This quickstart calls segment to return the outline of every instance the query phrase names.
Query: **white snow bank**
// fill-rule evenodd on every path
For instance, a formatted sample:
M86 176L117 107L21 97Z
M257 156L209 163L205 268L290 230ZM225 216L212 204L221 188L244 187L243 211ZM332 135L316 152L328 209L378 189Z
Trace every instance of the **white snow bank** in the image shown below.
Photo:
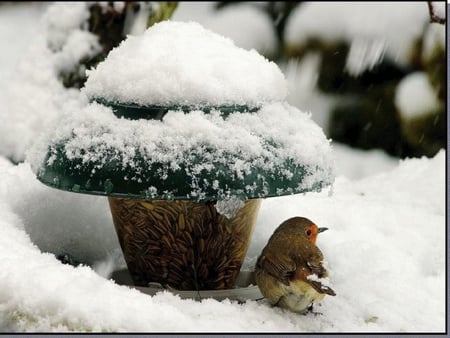
M0 14L0 42L7 42L7 44L0 54L0 87L7 85L14 72L18 60L31 42L37 25L47 5L48 4L36 3L33 5L22 6L15 4L8 4L2 3Z
M40 250L57 254L69 253L75 260L91 265L108 260L112 260L117 264L124 263L123 258L119 255L118 241L115 235L108 204L106 199L87 195L72 194L49 188L30 176L30 164L22 163L17 166L13 166L7 161L0 161L0 175L2 183L0 187L0 201L6 201L11 211L20 216L22 226L29 235L34 244L38 246Z
M19 166L1 165L0 179L8 185L7 193L0 194L0 327L3 332L11 331L60 332L66 331L161 332L411 332L445 332L445 166L446 154L442 151L431 159L425 158L404 160L394 170L354 181L341 177L335 182L333 195L327 191L264 200L247 257L254 261L275 228L285 219L298 215L310 218L320 226L326 226L330 229L318 237L318 246L323 251L336 297L327 297L314 307L324 315L318 316L304 316L270 307L266 301L248 301L242 304L225 300L221 302L209 299L198 302L183 300L166 292L151 297L115 284L97 275L88 267L73 268L62 264L53 257L37 249L24 230L42 222L42 231L52 238L53 228L60 226L52 217L52 212L66 214L66 236L70 238L84 227L69 213L76 213L96 224L99 216L105 223L108 211L97 203L87 203L84 211L73 208L74 202L86 196L56 191L39 185L27 163ZM91 245L100 249L102 241L94 232L110 237L114 232L112 225L108 227L91 227L92 234L74 240L73 247ZM11 201L11 196L35 203L34 216L25 221L28 211ZM47 204L64 195L72 196L56 205ZM106 202L106 198L94 197L91 201L100 200Z
M64 88L58 76L61 71L70 69L84 56L92 55L99 47L95 36L81 29L86 18L87 12L87 3L57 3L50 5L43 15L44 17L36 29L29 47L24 50L10 79L4 89L0 90L0 120L4 122L0 123L0 134L2 138L0 145L0 153L16 161L22 161L26 150L33 144L40 133L52 128L54 122L68 106L74 105L81 106L85 103L85 99L79 90ZM30 24L19 20L17 24Z
M446 227L445 174L446 153L442 151L432 159L425 158L404 160L394 170L354 181L339 176L333 186L334 194L328 198L325 193L309 193L303 196L273 198L264 201L248 256L255 257L261 250L260 243L265 243L275 227L290 215L301 215L309 218L319 225L331 229L319 236L318 245L324 254L333 288L338 296L325 299L319 308L321 312L330 310L333 314L332 318L323 318L327 324L317 327L318 331L337 332L343 331L350 332L443 332L446 320L445 309L445 249L446 245L445 232ZM424 307L436 310L433 314L422 311ZM369 322L374 317L375 323ZM416 301L424 298L423 302Z
M397 108L403 118L408 119L438 110L440 106L436 93L430 82L426 73L418 71L407 75L401 80L396 89L394 101Z
M430 19L426 2L364 2L347 3L337 2L306 2L295 8L286 23L285 37L287 44L304 44L308 38L319 38L328 42L343 40L351 44L356 43L355 50L359 57L352 58L355 63L346 66L351 70L365 70L364 66L369 67L382 57L383 53L392 60L401 65L406 65L410 62L409 55L415 39L419 38ZM361 64L365 60L367 64Z
M275 63L270 62L254 50L247 51L236 46L233 41L206 29L196 22L186 22L164 21L154 25L138 36L130 36L108 54L107 58L93 70L88 72L88 79L83 90L89 97L106 99L114 102L135 103L142 105L162 104L207 105L236 104L246 104L250 106L258 106L265 102L284 100L287 94L287 84L281 71Z
M40 133L50 128L65 107L71 104L77 104L80 96L76 90L66 90L57 78L54 66L55 55L46 48L45 36L38 36L26 54L34 56L26 58L19 64L13 79L0 94L0 119L5 122L0 124L0 133L2 137L0 144L0 153L11 158L16 161L24 160L25 151L33 144Z
M399 159L389 155L384 151L380 149L363 150L352 148L346 145L335 142L332 143L333 152L336 164L336 176L344 176L351 180L356 180L383 172L388 172L395 168L399 163Z
M88 4L83 2L67 3L68 2L61 4L54 4L48 8L44 15L44 23L46 31L47 42L52 50L59 51L63 49L73 32L79 31L82 27L87 28L87 21L89 18Z

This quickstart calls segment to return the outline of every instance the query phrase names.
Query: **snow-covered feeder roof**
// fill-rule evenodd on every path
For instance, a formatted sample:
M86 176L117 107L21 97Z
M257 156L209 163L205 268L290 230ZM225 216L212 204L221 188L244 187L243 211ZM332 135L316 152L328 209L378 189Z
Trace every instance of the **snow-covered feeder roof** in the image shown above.
M232 41L205 29L199 23L166 21L154 25L140 36L130 36L116 48L90 74L83 90L92 101L82 109L67 113L65 118L34 155L37 176L45 184L68 191L111 196L156 199L220 200L235 197L243 199L269 197L318 190L334 180L330 145L321 128L314 123L309 116L284 102L286 95L286 80L277 65L269 61L253 50L249 51L235 46Z
M256 112L232 112L224 114L214 109L208 112L196 110L186 113L181 110L171 110L161 119L141 119L137 120L118 118L110 107L93 102L81 110L66 115L64 120L36 146L34 151L29 157L39 180L50 186L68 191L109 196L154 199L220 200L235 197L243 199L278 196L317 190L332 183L334 179L334 173L330 142L326 138L321 128L312 121L309 115L283 102L266 103Z
M102 99L113 103L132 104L143 106L222 106L245 105L249 107L260 107L264 102L283 101L287 95L287 82L278 66L265 58L254 50L246 50L236 46L232 40L206 29L196 22L163 21L152 26L140 35L131 35L109 53L106 59L93 70L87 72L88 77L83 90L91 99Z

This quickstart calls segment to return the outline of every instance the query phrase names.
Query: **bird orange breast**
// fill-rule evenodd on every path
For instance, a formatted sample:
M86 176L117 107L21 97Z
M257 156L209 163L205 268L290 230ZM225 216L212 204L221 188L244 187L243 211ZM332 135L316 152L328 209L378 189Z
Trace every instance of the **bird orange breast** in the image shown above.
M291 280L298 280L298 279L306 281L310 273L308 268L304 267L298 267L295 272L295 273L291 278Z

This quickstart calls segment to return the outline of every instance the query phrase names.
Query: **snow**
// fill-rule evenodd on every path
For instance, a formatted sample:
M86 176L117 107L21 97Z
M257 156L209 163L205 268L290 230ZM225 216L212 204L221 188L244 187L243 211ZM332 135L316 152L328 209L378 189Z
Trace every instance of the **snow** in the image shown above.
M277 41L274 29L267 14L262 9L259 3L238 3L218 9L214 8L213 2L186 2L180 1L178 6L172 17L173 21L181 21L188 22L193 20L200 23L204 27L219 34L232 39L237 46L249 50L254 49L263 55L270 56L274 54L277 48Z
M155 182L170 181L181 167L186 173L191 196L203 199L211 185L217 196L228 196L231 192L222 183L214 189L213 182L223 175L234 181L243 181L245 176L262 172L269 177L277 175L290 186L277 188L276 195L301 192L333 182L332 164L329 159L330 149L322 130L310 120L308 115L281 101L285 100L287 83L280 69L253 50L249 51L236 47L232 41L205 29L199 23L166 21L154 25L138 37L131 35L109 54L106 60L88 73L88 79L82 91L91 98L123 103L178 105L206 105L239 104L262 108L256 113L233 112L224 118L215 110L207 114L194 108L188 115L181 111L169 111L161 121L130 121L117 119L111 109L95 103L68 113L68 119L63 119L47 137L52 143L37 141L39 153L32 151L29 158L38 176L49 144L51 151L47 164L53 164L59 150L58 144L64 144L65 157L70 160L81 159L84 166L94 164L96 172L116 160L126 171L132 171L134 175L125 179L143 183L142 189L156 193L148 195L154 198L166 195L187 197L164 184L155 192ZM263 177L256 187L248 183L231 193L254 197L274 196L272 191L266 190L267 180ZM161 165L161 171L157 177L151 177L148 171L137 172L142 165L142 159L146 169ZM306 171L302 181L294 184L300 178L292 173L293 169ZM204 183L198 183L198 173L202 173Z
M306 42L310 38L319 38L327 42L342 40L348 42L357 54L363 52L367 60L357 57L349 59L347 66L351 74L361 71L373 66L379 61L383 54L400 65L406 66L411 62L408 58L415 41L422 34L426 24L430 20L426 2L404 2L354 2L351 6L347 6L341 2L307 2L295 8L291 14L286 24L285 38L287 43L293 45L300 45ZM361 41L366 42L363 47Z
M400 82L396 88L395 97L395 104L401 115L404 119L409 119L435 111L439 109L440 105L434 89L429 81L427 74L424 72L418 71L407 75Z
M306 172L302 180L292 192L301 192L312 189L318 182L331 183L334 177L330 145L321 128L311 120L309 114L303 113L296 108L285 103L275 103L265 104L257 113L244 113L234 112L223 118L217 110L207 114L197 109L186 114L182 111L169 111L162 120L133 120L119 119L113 114L112 109L96 103L92 103L84 108L68 112L52 131L36 142L29 152L28 159L38 175L45 164L51 165L59 155L59 144L63 144L63 155L69 160L80 159L84 165L93 166L98 170L111 165L112 161L119 163L125 172L133 172L133 176L126 178L133 181L143 182L142 189L147 189L160 182L171 179L171 175L181 168L185 169L192 196L204 197L206 189L223 175L232 180L245 181L245 176L254 172L263 173L269 177L276 175L288 182L299 178L287 169L304 168ZM151 178L148 170L135 170L140 167L149 168L157 165L165 170ZM257 197L266 197L268 193L261 195L251 185L245 191L245 196ZM218 196L227 196L231 193L220 183L216 188L212 187ZM200 174L210 183L199 185L195 178ZM294 187L289 183L290 187L280 188L276 195L283 195ZM49 146L50 148L48 163L44 163ZM163 195L163 191L157 191L154 197ZM175 190L167 193L180 197ZM262 178L262 186L266 185L266 179ZM192 158L198 159L192 164Z
M35 59L19 62L20 81L15 84L0 80L0 151L0 291L0 332L197 332L225 333L248 332L301 334L306 333L444 333L446 329L446 190L446 152L442 149L435 157L399 160L388 156L380 150L362 151L331 142L337 177L333 186L318 192L264 199L260 211L244 265L244 269L250 269L275 228L283 221L294 216L304 216L330 229L318 236L317 244L324 255L330 283L338 295L324 298L314 309L323 315L300 315L272 307L264 300L239 303L235 301L206 299L202 301L184 300L167 292L149 296L108 280L111 272L125 267L106 198L59 191L45 186L36 179L29 162L13 165L6 157L13 153L22 156L41 132L52 129L50 120L63 118L62 114L75 110L83 99L74 92L68 95L55 79L53 60L44 47L45 41L38 31L30 51ZM15 7L0 5L0 32L7 32L10 25L23 25L23 38L27 39L26 26L36 27L37 21L27 6ZM11 69L26 45L20 38L10 40L2 37L0 43L9 47L4 49L6 62L0 64L0 74L17 77ZM76 267L62 264L52 254L69 253L85 265ZM14 114L6 114L5 103ZM320 109L311 114L321 114ZM5 98L16 103L5 102Z
M0 41L8 41L8 52L0 53L0 63L2 66L0 69L0 86L5 85L12 75L18 58L23 52L26 47L30 42L33 33L43 11L42 6L27 6L26 8L22 8L22 6L7 6L5 4L0 12L0 22L3 22L0 26ZM18 25L14 25L18 15L21 16L22 20L27 22L29 24ZM18 35L21 39L14 39L13 43L11 43L11 35L13 32Z
M277 38L269 16L261 9L252 4L235 4L237 5L226 6L225 8L218 10L201 24L205 27L217 33L230 38L234 41L237 46L249 50L254 49L263 55L269 56L274 55L278 47ZM233 22L232 26L229 22Z
M67 2L54 4L47 7L40 5L36 7L31 6L37 14L40 9L42 17L39 21L35 18L20 21L22 25L35 27L35 32L28 46L24 46L21 50L22 57L18 59L17 64L9 63L4 67L14 69L6 86L0 93L0 120L9 122L0 124L0 133L2 137L0 144L0 153L18 162L24 160L26 151L40 134L51 128L59 117L64 107L75 105L81 107L84 103L82 94L77 90L66 90L56 76L61 71L69 69L83 56L80 52L86 52L89 56L98 47L91 34L82 31L80 27L86 18L86 3L79 2L71 3ZM15 27L16 23L12 23L8 26L6 20L6 27ZM9 52L14 53L14 46ZM14 12L11 8L7 11ZM42 14L43 9L47 10Z
M47 32L48 42L52 50L61 50L65 44L67 39L70 38L72 32L77 31L84 25L86 24L89 17L88 7L86 3L78 2L71 3L55 4L49 7L47 11L45 12L43 20L44 20Z
M91 98L102 98L115 102L149 105L159 104L164 105L176 104L193 105L213 105L246 104L253 107L267 102L284 100L287 94L287 86L283 74L274 62L269 61L254 50L249 51L236 46L232 40L206 29L197 22L189 22L164 21L153 25L142 34L137 36L130 36L108 54L107 58L93 70L87 71L88 77L83 91Z
M329 190L301 195L267 199L263 202L245 264L251 266L276 226L291 216L302 215L330 229L319 236L317 243L325 257L330 283L337 292L337 297L327 297L315 308L324 314L317 317L296 315L270 306L264 301L247 301L244 305L231 301L220 302L210 299L199 302L181 299L168 293L161 293L152 297L113 283L86 266L76 268L62 264L47 252L59 252L64 249L83 261L97 261L102 256L109 260L118 246L105 198L60 192L38 183L27 162L14 167L5 160L0 163L0 174L3 182L0 197L0 314L1 331L38 331L51 332L74 331L155 332L336 332L443 332L445 322L445 151L431 158L401 160L394 169L351 180L344 176L338 177L331 195ZM365 159L354 164L370 168L377 162ZM123 267L120 260L113 261L113 268ZM365 322L373 317L379 318L374 322ZM29 283L30 273L34 282Z
M433 10L436 15L441 18L446 18L446 2L442 1L432 1L431 3L433 7Z
M216 207L217 212L225 216L226 218L231 219L235 216L238 211L244 206L244 202L238 198L234 197L230 197L230 198L219 201L215 204L215 209Z

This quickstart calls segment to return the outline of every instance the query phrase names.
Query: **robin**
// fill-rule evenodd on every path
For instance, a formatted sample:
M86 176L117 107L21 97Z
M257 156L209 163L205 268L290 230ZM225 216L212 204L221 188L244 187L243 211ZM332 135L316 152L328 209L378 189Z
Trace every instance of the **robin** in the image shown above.
M328 229L323 227L320 228L308 219L301 217L293 217L283 222L274 232L258 258L255 269L256 282L263 296L267 298L271 304L300 313L306 313L312 310L313 302L322 300L326 294L335 296L335 292L329 287L321 283L329 275L322 264L323 254L315 244L318 234Z

